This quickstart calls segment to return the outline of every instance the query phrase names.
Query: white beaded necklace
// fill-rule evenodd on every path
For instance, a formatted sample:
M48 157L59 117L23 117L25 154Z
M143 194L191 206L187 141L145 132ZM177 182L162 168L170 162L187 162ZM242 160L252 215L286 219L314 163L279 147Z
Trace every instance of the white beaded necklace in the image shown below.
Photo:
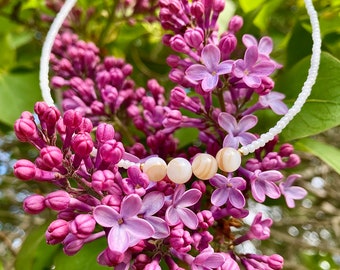
M307 78L300 93L292 106L284 116L267 132L262 134L258 139L247 145L243 146L237 150L229 147L223 148L217 153L216 158L208 154L203 153L196 155L192 163L183 158L175 158L167 164L164 160L158 157L152 157L148 159L142 164L122 159L118 164L118 166L126 169L132 166L140 166L144 172L148 175L150 180L155 181L160 181L167 175L169 179L178 184L187 182L193 174L200 179L205 180L209 179L216 174L218 168L226 172L232 172L238 169L241 163L241 155L247 155L262 147L280 133L300 111L310 94L313 86L315 83L320 63L321 47L321 37L318 16L311 0L304 0L307 12L309 16L312 29L312 37L313 43L311 60ZM43 47L40 62L40 87L44 101L50 106L54 106L54 103L49 85L49 60L53 44L61 26L77 0L66 0L64 4L54 20L47 34Z

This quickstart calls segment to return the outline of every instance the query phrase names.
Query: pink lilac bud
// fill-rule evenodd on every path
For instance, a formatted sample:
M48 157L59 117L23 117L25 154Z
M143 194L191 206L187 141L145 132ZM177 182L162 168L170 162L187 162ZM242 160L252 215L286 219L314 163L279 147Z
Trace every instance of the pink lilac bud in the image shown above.
M283 265L284 261L283 257L277 254L274 254L268 257L268 265L274 270L279 270L283 268Z
M165 118L162 122L163 126L166 128L176 128L180 126L182 122L182 115L180 111L178 110L169 110L165 116Z
M81 132L81 133L76 134L73 139L71 144L72 146L72 148L78 156L82 157L86 157L92 152L93 148L94 145L91 137L89 133L85 132Z
M246 169L251 171L253 172L257 170L260 170L262 167L262 165L260 161L254 158L251 158L247 160L246 165Z
M62 243L64 247L63 248L64 253L69 256L75 255L76 253L80 251L80 250L83 246L85 244L85 240L84 239L80 239L76 236L72 234L68 234Z
M151 262L151 258L147 255L142 253L142 254L137 255L137 257L136 257L133 265L133 269L145 269L145 266L149 263Z
M182 225L178 225L172 229L170 234L170 238L169 241L172 248L181 253L186 253L191 250L191 247L192 239L189 232L184 230L183 231Z
M226 33L228 34L223 35L219 42L218 46L221 52L221 58L222 60L226 60L230 59L230 56L232 52L236 49L237 44L237 40L234 34L230 33Z
M61 219L57 219L52 222L47 229L45 236L46 236L47 243L50 244L55 245L53 244L61 243L69 233L69 223L66 221Z
M191 188L193 188L197 189L203 193L207 192L206 191L206 186L203 180L202 182L201 180L199 181L194 181L191 186Z
M192 3L191 8L191 12L196 19L198 19L202 17L204 13L204 4L200 1L196 1Z
M62 164L63 156L62 152L61 151L58 147L52 146L48 146L41 149L40 156L43 162L47 167L52 168L58 167L58 166Z
M111 124L101 123L97 126L96 135L96 139L97 141L100 145L106 142L106 141L114 139L115 133L114 127Z
M287 143L281 145L279 151L279 155L283 157L289 157L292 153L293 155L294 149L294 148L291 144Z
M35 195L31 195L25 198L23 204L23 208L26 213L33 214L38 214L40 213L46 208L44 203L45 199L42 195L34 194Z
M153 261L148 264L144 266L146 267L143 269L148 270L161 270L161 268L159 264L159 259L153 259L155 260L151 260Z
M51 85L56 88L60 88L64 86L69 85L69 82L62 77L60 76L53 76L51 80Z
M97 100L96 100L92 102L90 106L91 109L93 114L96 115L104 115L105 113L105 105L101 102Z
M113 195L108 195L103 198L102 200L102 204L110 206L117 211L121 210L120 209L121 202L123 197L116 194L111 194Z
M67 192L62 190L58 190L47 195L45 199L45 205L50 208L56 211L61 211L67 209L69 205L71 197L70 196Z
M233 16L229 22L228 26L228 30L233 33L237 32L238 31L242 28L243 24L243 18L240 16L237 15Z
M201 232L197 232L192 235L193 245L197 250L201 251L209 247L210 242L212 242L214 238L213 235L211 235L209 231L199 231Z
M87 238L94 230L96 225L96 221L94 219L92 215L86 214L79 214L70 224L70 231L79 238Z
M199 219L199 224L198 226L203 229L207 229L212 226L214 222L214 218L211 212L212 211L207 210L203 210L203 211L197 213L198 221Z
M113 173L109 170L98 170L92 174L92 180L91 184L93 189L98 192L103 191L108 191L113 185L115 181L115 174Z
M51 136L55 131L55 126L60 117L60 113L58 109L56 107L52 106L53 107L49 107L44 113L41 119L40 118L41 122L46 124L47 130L48 135Z
M163 86L162 88L161 84L160 86L156 79L149 79L147 83L147 87L151 92L154 97L156 97L162 94L164 94L165 90Z
M123 155L125 151L122 143L117 141L113 139L107 141L101 146L99 150L101 158L105 161L111 163L116 164L121 160Z
M65 112L63 118L63 122L66 127L73 131L74 130L78 127L79 127L82 121L82 115L79 111L75 110L69 110Z
M108 266L115 266L122 262L124 262L123 261L125 257L125 253L121 253L114 251L112 251L108 248L107 247L104 251L99 254L97 258L97 262L101 265Z
M192 47L197 49L198 48L201 46L204 39L204 32L202 29L202 28L197 27L193 29L191 28L187 29L185 33L184 34L184 39L188 45Z
M57 216L58 219L62 219L67 221L71 221L75 219L74 218L78 215L77 214L74 210L75 209L68 209L60 211L59 211L57 215Z
M80 132L89 133L93 130L93 125L91 120L88 118L82 118L82 121L80 125L75 131L77 133L82 133Z
M42 117L44 113L48 110L49 107L47 103L45 102L36 102L34 106L34 110L36 114L40 117Z
M186 42L182 36L178 34L178 35L173 36L170 40L170 46L174 51L184 53L188 53L190 50Z
M21 180L30 180L34 178L36 173L36 168L35 164L28 160L22 159L16 162L13 167L14 171L14 175Z
M36 125L33 120L25 118L20 118L15 121L14 128L15 133L18 139L22 142L28 142L33 138L31 137L37 136L37 130Z
M299 156L295 154L291 154L289 157L288 161L286 163L286 167L289 168L295 167L300 164L301 160Z

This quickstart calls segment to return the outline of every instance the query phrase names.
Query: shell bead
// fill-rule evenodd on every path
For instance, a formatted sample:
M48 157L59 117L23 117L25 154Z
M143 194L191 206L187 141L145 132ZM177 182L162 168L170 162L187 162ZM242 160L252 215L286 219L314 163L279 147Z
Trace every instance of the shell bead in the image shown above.
M157 157L152 157L148 159L147 159L143 165L143 171L148 177L150 181L159 182L157 181L163 180L167 173L167 165L165 161L161 158Z
M195 156L191 166L192 166L192 170L194 175L198 178L202 180L207 180L213 177L217 172L218 166L217 167L217 162L215 158L209 154L203 153L199 154Z
M235 171L240 167L241 163L241 155L239 151L233 148L228 147L224 147L217 152L216 158L218 165L219 168L223 171L227 172L231 172Z
M192 169L191 165L189 161L183 158L174 158L168 163L167 170L167 175L169 179L173 182L177 184L181 184L185 183L190 180L190 179L192 175Z

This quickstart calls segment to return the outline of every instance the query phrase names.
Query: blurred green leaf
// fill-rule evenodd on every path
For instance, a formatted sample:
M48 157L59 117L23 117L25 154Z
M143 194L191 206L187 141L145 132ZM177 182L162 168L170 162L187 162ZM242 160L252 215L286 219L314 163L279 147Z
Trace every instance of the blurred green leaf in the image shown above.
M16 52L10 42L10 34L2 35L0 35L0 42L1 46L0 55L0 73L1 71L2 70L8 70L13 66L14 66L16 58Z
M340 76L339 78L340 62L328 53L322 53L319 74L316 83L313 88L312 93L306 102L301 111L290 123L283 131L281 135L285 141L289 141L317 134L340 124ZM297 64L287 72L278 78L275 91L286 93L287 101L291 103L290 106L297 97L307 76L307 72L310 65L310 60L308 56Z
M245 0L239 0L239 3L242 9L245 13L249 13L248 12L260 7L265 1L263 0L251 0L253 1Z
M297 150L299 150L310 153L316 156L322 160L335 170L339 175L340 173L340 150L331 145L309 138L305 138L296 142L294 145Z
M38 83L38 74L35 72L22 72L20 73L6 73L0 74L0 121L8 125L13 125L14 121L20 116L21 112L26 110L31 111L33 110L33 107L36 101L41 100L40 90Z
M264 3L261 7L261 9L256 17L254 21L254 24L262 30L260 31L264 31L268 28L269 22L270 20L272 15L278 7L282 4L283 0L271 0L273 1L268 1Z
M48 224L43 224L43 225L35 227L28 235L23 244L16 258L15 265L15 270L23 270L21 269L30 270L35 270L52 269L53 263L53 258L55 253L61 250L61 246L57 245L52 246L46 244L45 236L45 232L47 228Z
M103 239L98 239L93 242L87 244L83 246L83 247L78 253L73 256L67 256L61 251L56 255L54 261L56 269L79 270L97 270L112 269L112 267L108 267L102 266L98 264L96 259L100 252L102 252L107 246L106 238L101 238Z

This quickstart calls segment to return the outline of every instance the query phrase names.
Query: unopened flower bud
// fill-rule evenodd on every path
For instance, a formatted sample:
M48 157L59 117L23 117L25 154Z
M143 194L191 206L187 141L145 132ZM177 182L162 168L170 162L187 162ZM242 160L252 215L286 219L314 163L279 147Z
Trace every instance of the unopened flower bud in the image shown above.
M15 133L18 139L22 142L28 142L33 136L37 134L37 130L36 125L33 120L25 118L20 118L15 121L14 128Z
M190 49L187 44L186 42L180 34L173 36L170 40L170 46L174 51L183 53L187 53Z
M26 213L33 214L38 214L44 210L45 208L45 202L44 204L45 199L42 195L34 194L35 195L31 195L25 198L23 204L23 208Z
M113 140L109 140L106 142L101 146L99 151L101 156L104 161L116 164L121 160L123 155L125 151L123 146L121 142L117 142L116 140L112 139Z
M85 132L83 132L76 134L76 135L73 139L71 144L73 149L77 155L83 158L88 156L92 151L94 145L91 137L89 133Z
M56 244L62 242L68 234L69 232L69 223L66 221L61 219L57 219L52 222L47 229L45 236L48 244Z
M54 146L48 146L43 148L42 148L40 152L40 156L44 164L45 165L50 168L59 167L57 166L61 165L63 159L63 155L61 151L58 147Z
M274 270L279 270L283 268L283 265L284 261L283 257L277 254L274 254L268 257L268 265Z
M69 205L71 197L70 196L68 192L61 190L57 190L59 191L52 192L45 197L45 205L50 208L56 211L59 211L67 209Z
M20 160L18 160L14 165L14 175L20 179L23 180L29 180L33 179L36 173L36 168L35 164L28 160L22 159Z
M184 35L184 39L188 45L194 48L199 48L199 47L202 43L204 39L204 32L202 29L202 28L197 27L193 29L191 28L187 29Z
M229 22L228 27L228 29L229 31L234 33L238 31L242 28L243 24L243 18L240 16L237 15L233 16Z
M83 247L84 243L84 239L80 239L76 236L72 234L68 234L62 243L63 243L64 247L63 249L65 254L69 255L70 256L74 255Z
M79 111L70 109L72 110L67 110L64 114L63 118L63 122L66 127L71 129L72 130L73 130L80 126L80 125L82 121L82 115Z
M85 214L79 214L70 224L70 231L79 238L85 238L89 236L94 230L95 228L96 222L92 216L93 215Z
M100 123L97 127L96 134L96 140L101 144L106 142L106 141L114 139L115 133L114 127L112 125L104 123Z
M114 183L115 175L109 170L98 170L92 174L92 180L91 184L93 189L98 192L102 191L106 191L109 190Z
M174 127L178 127L181 125L182 121L182 115L180 111L178 110L172 110L167 113L165 118L162 122L163 126L166 128Z

